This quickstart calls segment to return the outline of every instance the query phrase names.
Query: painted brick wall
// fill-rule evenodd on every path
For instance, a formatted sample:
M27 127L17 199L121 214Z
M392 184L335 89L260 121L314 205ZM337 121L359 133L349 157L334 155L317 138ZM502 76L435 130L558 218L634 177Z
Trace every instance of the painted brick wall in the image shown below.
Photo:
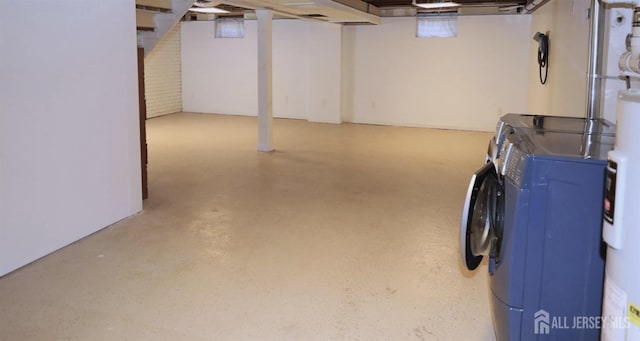
M160 42L145 59L145 82L147 113L148 118L169 114L182 111L181 55L180 48L180 26L178 23Z

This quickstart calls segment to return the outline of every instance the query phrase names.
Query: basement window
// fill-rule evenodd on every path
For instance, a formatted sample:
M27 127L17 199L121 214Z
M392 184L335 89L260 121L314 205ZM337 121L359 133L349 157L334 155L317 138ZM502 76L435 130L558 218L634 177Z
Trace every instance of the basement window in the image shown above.
M215 18L215 38L244 38L244 18Z
M453 15L442 16L440 15L420 15L416 17L417 23L416 37L421 38L453 38L457 36L457 16Z

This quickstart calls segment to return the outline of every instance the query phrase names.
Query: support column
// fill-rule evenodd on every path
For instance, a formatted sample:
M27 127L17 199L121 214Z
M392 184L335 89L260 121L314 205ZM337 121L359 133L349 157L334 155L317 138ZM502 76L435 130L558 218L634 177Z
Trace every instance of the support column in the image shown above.
M263 152L268 152L273 150L272 134L272 37L272 24L273 14L272 10L258 9L255 12L257 17L258 31L258 143L257 150Z

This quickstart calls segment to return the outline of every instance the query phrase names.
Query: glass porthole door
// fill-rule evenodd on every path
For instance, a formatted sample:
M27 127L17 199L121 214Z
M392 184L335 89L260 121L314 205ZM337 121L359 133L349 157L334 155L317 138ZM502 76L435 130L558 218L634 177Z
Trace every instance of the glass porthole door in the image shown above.
M489 162L474 173L470 182L465 201L460 230L460 249L463 262L470 271L478 267L484 256L496 257L499 250L499 243L502 232L502 212L503 192L493 162Z

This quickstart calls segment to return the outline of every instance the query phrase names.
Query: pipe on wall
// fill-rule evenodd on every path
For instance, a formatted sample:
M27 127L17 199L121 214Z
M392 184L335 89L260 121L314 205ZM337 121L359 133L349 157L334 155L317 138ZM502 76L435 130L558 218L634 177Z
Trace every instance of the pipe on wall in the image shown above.
M587 79L586 113L586 117L591 120L602 117L600 110L602 94L602 52L603 32L605 20L605 12L603 4L598 0L591 0L590 17L589 45L588 54Z
M629 77L629 76L636 77L640 76L640 0L600 0L604 4L619 4L632 5L634 8L633 15L631 36L629 38L628 51L625 52L620 56L618 65L622 75ZM599 1L595 0L593 1L597 2Z
M632 35L629 37L627 49L620 57L618 66L623 75L635 77L637 78L640 73L640 8L635 7L633 15L632 28Z

